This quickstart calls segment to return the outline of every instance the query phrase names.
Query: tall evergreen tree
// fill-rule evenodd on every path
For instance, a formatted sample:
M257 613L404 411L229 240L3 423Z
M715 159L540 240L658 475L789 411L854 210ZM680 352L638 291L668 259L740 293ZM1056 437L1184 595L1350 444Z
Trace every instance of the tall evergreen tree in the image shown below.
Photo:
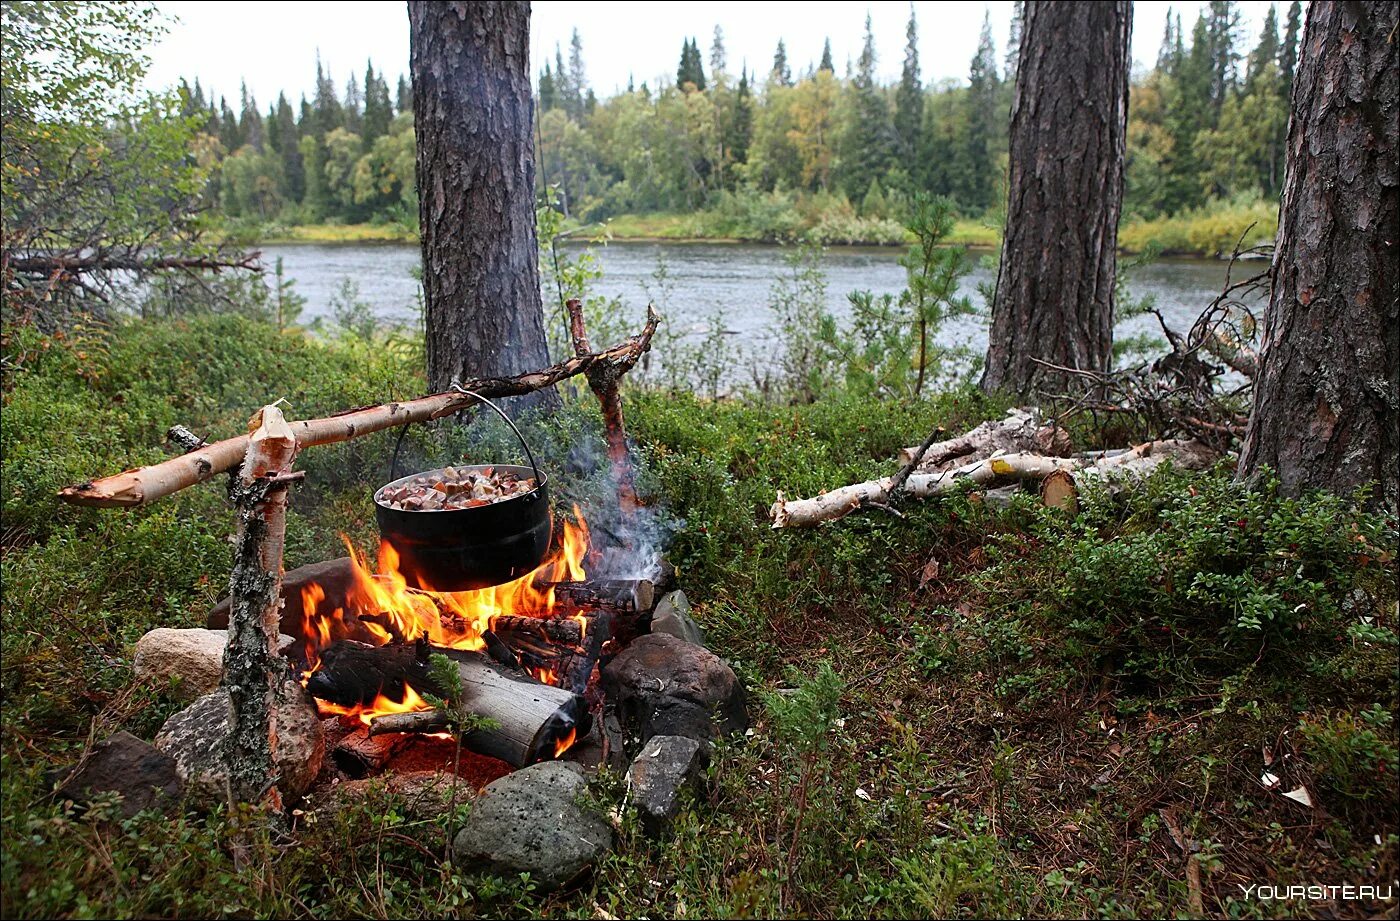
M960 196L964 205L971 208L986 209L994 204L996 168L992 161L993 143L1000 130L1001 117L998 104L1000 85L997 71L995 50L989 11L985 16L978 47L969 69L969 89L966 97L968 125L962 161Z
M682 88L688 83L693 84L697 90L704 90L706 85L701 54L698 47L698 43L693 37L684 41L680 61L677 72L677 87Z
M1174 33L1173 11L1169 8L1166 16L1163 39L1159 50L1156 67L1158 72L1169 75L1174 73L1178 43Z
M898 154L907 169L912 168L923 120L924 96L920 73L917 25L914 8L911 2L909 19L906 30L906 47L900 82L896 91L895 102L894 125L899 144Z
M589 92L583 56L581 37L578 28L573 28L570 45L568 93L564 98L565 105L569 113L576 121L581 120L588 108L585 102Z
M315 133L323 135L336 128L344 125L343 109L332 79L325 70L318 55L316 65L317 74L313 108L316 123L314 127Z
M245 81L240 85L240 109L238 125L238 130L242 144L250 145L261 153L264 148L265 138L262 117L257 107L256 101L248 89Z
M558 106L557 90L555 77L549 62L547 61L544 68L539 77L537 104L539 111L544 112L550 111Z
M779 39L775 53L772 68L770 72L770 81L782 86L791 87L793 83L792 74L784 41Z
M1013 4L1013 10L1003 68L1005 83L1014 85L1024 19L1024 0L1016 0ZM911 5L911 20L912 18L912 3ZM1171 21L1169 12L1168 21Z
M1234 0L1210 0L1207 33L1209 45L1210 75L1210 101L1217 119L1221 108L1236 82L1239 56L1236 46L1236 36L1239 28L1240 16Z
M343 107L345 128L352 133L361 135L363 131L363 114L364 94L359 84L357 76L352 72L347 82Z
M277 145L276 150L282 162L286 199L293 202L299 202L304 198L306 181L303 161L300 149L300 137L297 123L291 107L284 93L279 95L274 115L269 124L269 138L273 135L272 126L276 126Z
M851 117L847 124L842 144L841 179L847 195L853 199L863 196L889 169L895 141L895 133L890 111L883 91L876 81L875 69L877 60L871 15L867 13L864 41L851 85Z
M1267 79L1272 80L1276 73L1277 63L1280 48L1275 7L1271 4L1268 10L1258 43L1250 54L1247 62L1246 85L1246 92L1251 93L1262 91L1273 93L1276 88L1272 86L1260 86L1260 80Z
M1302 13L1300 0L1293 0L1287 12L1284 36L1279 52L1279 69L1285 98L1290 98L1293 80L1297 64Z
M727 58L721 25L715 24L710 54L710 62L711 78L713 82L718 83L727 69Z
M231 153L240 148L244 142L238 119L224 97L220 97L219 114L219 138L226 152Z
M362 134L365 150L369 151L377 139L388 134L393 112L388 88L381 75L375 72L371 62L367 62L364 89L364 106Z
M831 47L829 37L824 41L823 53L818 68L818 72L823 71L834 74L834 65L832 59Z
M742 68L729 125L729 136L726 145L735 163L747 163L748 152L752 137L753 108L750 82L745 62Z
M405 76L401 74L398 79L396 93L396 103L395 107L397 112L412 112L412 94L411 87Z

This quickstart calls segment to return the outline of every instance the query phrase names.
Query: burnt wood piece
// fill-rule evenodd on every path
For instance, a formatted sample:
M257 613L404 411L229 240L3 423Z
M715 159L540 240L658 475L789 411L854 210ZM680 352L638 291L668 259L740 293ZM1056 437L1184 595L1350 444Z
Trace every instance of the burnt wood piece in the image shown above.
M590 678L601 657L603 648L611 634L611 616L605 611L595 618L583 641L584 645L581 654L575 656L563 676L563 686L576 694L583 694L587 689Z
M435 686L429 677L428 658L430 647L425 643L373 646L348 640L334 642L321 652L321 667L306 683L307 690L315 697L343 706L369 705L381 694L397 702L404 699L406 686L440 696L445 692Z
M655 585L650 579L590 579L576 582L545 583L541 588L554 588L556 602L571 603L583 608L603 608L618 612L630 612L637 613L650 611L655 603Z
M332 757L337 767L352 778L363 778L380 772L389 762L395 753L407 743L408 737L401 734L371 735L367 726L359 726L336 745L332 752Z
M486 651L491 657L502 664L518 671L522 667L519 658L511 649L493 630L487 629L482 634L483 640L486 644Z
M493 721L495 728L475 730L462 737L465 748L500 759L516 767L555 757L555 744L573 731L582 734L591 726L591 717L582 696L543 683L498 664L481 652L437 647L421 642L412 645L392 644L374 647L342 640L322 652L322 667L308 682L308 690L317 697L344 705L370 702L381 692L392 699L403 700L403 695L394 691L407 686L439 696L446 696L446 690L434 686L427 676L427 661L431 654L442 654L457 664L465 711Z
M491 619L491 632L509 641L510 637L521 633L547 640L552 643L562 643L568 646L578 646L587 634L592 632L592 626L586 628L572 617L522 617L512 614L502 614ZM590 624L597 620L597 615L587 618Z

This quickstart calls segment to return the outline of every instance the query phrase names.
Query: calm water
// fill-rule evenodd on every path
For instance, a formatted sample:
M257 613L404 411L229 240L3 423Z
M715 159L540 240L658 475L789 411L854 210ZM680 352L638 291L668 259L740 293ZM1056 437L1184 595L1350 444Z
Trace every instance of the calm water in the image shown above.
M787 262L792 248L759 245L616 243L594 249L605 276L596 286L602 294L617 297L639 318L650 300L676 328L699 336L716 317L757 355L769 354L776 338L773 313L767 303L776 279L793 273ZM263 257L269 267L278 256L307 302L302 321L331 316L332 300L348 278L358 286L360 296L386 321L415 322L420 287L413 275L420 261L417 245L375 244L295 244L262 247ZM1172 325L1186 330L1225 283L1226 263L1218 260L1162 259L1129 272L1129 293L1135 298L1150 294ZM827 307L838 317L850 316L846 293L860 289L890 294L902 290L906 274L898 262L902 249L833 248L824 254ZM944 330L944 345L966 344L979 351L985 347L986 329L980 319L960 318ZM962 291L980 305L977 284L991 281L994 273L973 253L974 268L965 279ZM1118 336L1157 329L1155 318L1140 316L1119 325ZM546 282L545 301L547 311L559 300Z

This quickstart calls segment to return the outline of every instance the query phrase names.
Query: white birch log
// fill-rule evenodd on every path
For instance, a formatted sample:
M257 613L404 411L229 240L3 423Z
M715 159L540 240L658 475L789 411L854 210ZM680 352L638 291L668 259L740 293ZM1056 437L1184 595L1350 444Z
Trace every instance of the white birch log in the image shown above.
M989 457L998 452L1010 454L1029 453L1060 455L1068 452L1068 435L1062 428L1041 425L1038 414L1033 410L1013 409L1002 420L990 420L957 437L934 443L926 450L916 472L930 472L961 466ZM900 449L897 460L901 466L908 464L918 452L917 446Z

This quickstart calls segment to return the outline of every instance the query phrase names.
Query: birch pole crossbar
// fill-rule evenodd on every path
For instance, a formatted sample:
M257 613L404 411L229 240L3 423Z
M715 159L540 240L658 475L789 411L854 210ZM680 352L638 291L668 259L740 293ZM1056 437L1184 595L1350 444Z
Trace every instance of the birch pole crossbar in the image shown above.
M103 507L134 507L151 502L240 466L248 449L249 435L243 435L210 444L169 460L97 480L65 487L57 495L70 504ZM337 443L397 426L438 419L476 404L474 396L452 391L410 400L354 409L325 418L289 422L298 450L314 445ZM462 383L463 389L488 397L509 397L534 392L588 371L596 365L631 367L649 348L660 318L650 310L643 332L608 350L578 355L547 368L512 377L476 379Z

